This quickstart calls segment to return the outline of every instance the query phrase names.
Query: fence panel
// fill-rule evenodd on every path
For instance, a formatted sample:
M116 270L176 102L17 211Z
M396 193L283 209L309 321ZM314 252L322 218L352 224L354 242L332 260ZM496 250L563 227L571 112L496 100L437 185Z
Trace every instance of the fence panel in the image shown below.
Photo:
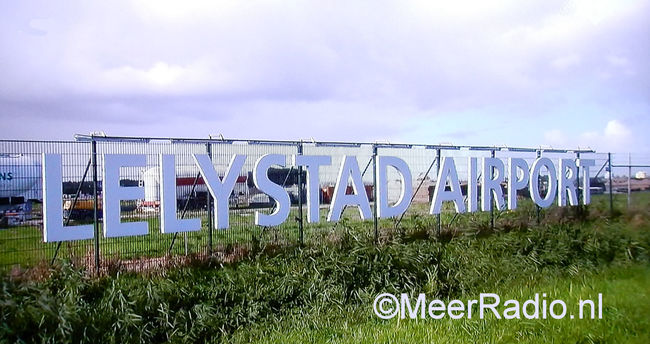
M650 178L648 178L648 172L650 172L650 154L646 153L639 153L635 154L629 153L611 153L611 174L608 174L608 179L611 175L611 179L608 182L608 191L611 196L611 205L612 211L620 211L626 209L632 209L637 206L647 204L647 191L650 191Z
M0 192L0 260L0 266L12 266L17 264L29 266L42 262L50 262L55 256L78 260L83 259L88 252L92 257L92 239L61 243L44 243L42 231L42 196L42 153L61 154L62 159L63 197L60 201L69 205L78 191L80 195L80 207L85 200L90 186L88 175L82 185L82 178L88 167L91 155L90 143L78 142L44 141L0 141L0 165L2 177L0 181L2 188ZM64 222L72 221L65 218Z
M303 143L303 155L330 156L332 162L319 168L319 223L309 223L307 219L308 213L305 209L303 213L305 237L305 242L309 243L326 241L337 242L342 239L342 232L348 231L350 226L359 225L360 213L357 207L344 207L341 217L343 222L328 222L328 217L335 190L335 186L343 160L345 156L354 157L362 177L362 182L365 189L358 192L365 192L370 202L373 202L373 150L372 145L364 144L335 144ZM346 187L346 194L352 193L352 185L349 178L342 187ZM373 217L365 220L365 226L371 229L363 234L370 236L374 235L369 224Z
M481 157L494 157L503 161L502 191L506 197L510 173L507 159L522 158L530 168L537 157L547 157L557 164L560 159L593 159L595 163L589 168L591 204L587 211L609 213L649 203L650 180L644 172L649 169L650 154L606 154L583 151L502 147L399 145L375 143L267 141L255 140L81 137L76 141L0 141L0 267L33 266L40 263L49 264L62 259L89 267L118 265L139 268L162 266L170 261L188 256L206 257L215 254L225 260L278 246L334 244L358 235L381 241L399 236L476 234L477 230L509 229L530 226L548 219L556 207L541 209L530 200L528 187L518 190L517 211L506 210L507 196L501 208L482 213L480 199ZM95 203L93 179L97 179L98 238L55 243L43 243L42 180L42 153L61 154L62 161L64 225L93 224ZM136 200L120 201L120 222L145 222L148 234L113 238L105 237L103 228L104 158L107 154L142 155L144 164L120 168L120 186L141 186L144 196ZM411 190L408 209L404 214L390 218L376 219L376 164L382 156L395 156L406 162L411 173ZM477 212L456 213L452 202L445 202L439 215L430 215L432 197L438 182L438 173L443 159L452 158L458 174L463 198L468 201L469 157L476 158ZM218 229L213 199L195 161L194 155L206 155L220 178L226 174L234 155L246 155L228 202L229 229ZM175 162L176 218L200 220L199 230L183 233L161 233L160 155L173 155ZM363 222L356 206L344 207L340 221L327 221L342 164L346 155L361 175L362 192L367 196L371 209ZM254 173L256 164L269 154L278 154L286 159L280 164L273 163L266 175L272 183L282 186L289 197L291 205L285 221L276 226L259 226L255 224L256 214L274 214L279 210L274 199L256 187ZM330 157L320 168L317 189L317 221L308 221L307 167L295 167L291 158L298 154ZM400 172L388 166L386 176L389 207L399 201L403 186ZM546 191L549 175L543 168L538 181L543 196ZM339 186L348 194L355 192L349 177ZM583 171L578 170L578 198L584 181ZM99 248L99 266L95 260L96 244ZM96 153L96 176L93 161L93 148ZM567 210L563 210L558 216L567 216Z

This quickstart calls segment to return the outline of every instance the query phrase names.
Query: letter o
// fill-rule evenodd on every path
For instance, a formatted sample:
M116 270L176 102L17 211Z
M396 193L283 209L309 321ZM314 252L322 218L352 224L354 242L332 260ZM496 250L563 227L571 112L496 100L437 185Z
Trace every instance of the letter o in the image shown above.
M542 208L546 208L552 205L557 192L557 178L555 166L549 158L542 157L537 159L536 159L531 168L529 184L531 197L536 204ZM548 171L549 183L547 192L544 198L540 195L539 178L542 167L546 167Z

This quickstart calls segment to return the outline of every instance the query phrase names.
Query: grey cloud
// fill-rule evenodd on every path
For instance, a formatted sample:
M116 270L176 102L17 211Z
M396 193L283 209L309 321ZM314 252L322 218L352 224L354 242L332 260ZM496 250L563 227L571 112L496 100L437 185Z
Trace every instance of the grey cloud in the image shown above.
M650 46L648 40L649 1L635 2L587 11L572 6L581 2L549 1L530 2L506 1L499 6L487 3L453 4L448 2L312 3L252 2L206 6L190 0L177 7L169 7L177 2L74 2L63 5L44 2L0 4L0 119L8 123L2 134L14 135L21 121L88 121L74 128L107 127L119 132L141 132L146 127L173 133L179 117L197 126L211 123L225 131L238 131L241 116L251 116L262 129L249 128L250 135L272 129L291 136L292 132L276 123L294 123L300 115L311 120L297 128L309 134L327 132L321 138L361 136L356 126L373 129L365 136L408 136L409 127L390 123L396 118L431 120L440 115L479 109L505 122L512 113L535 118L561 106L582 102L615 109L629 103L648 104ZM333 115L353 123L337 132L330 123ZM449 135L458 139L478 129L470 123L458 123L470 127Z

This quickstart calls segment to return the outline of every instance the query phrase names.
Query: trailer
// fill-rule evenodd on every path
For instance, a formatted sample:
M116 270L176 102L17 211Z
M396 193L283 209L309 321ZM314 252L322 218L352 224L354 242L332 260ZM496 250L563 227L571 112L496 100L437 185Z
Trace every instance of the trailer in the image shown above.
M204 180L199 174L197 168L188 166L176 166L176 196L179 207L183 207L187 202L189 209L197 209L205 206L208 190ZM153 167L142 171L139 186L144 188L145 194L144 200L138 202L138 208L143 211L158 211L160 206L160 173L158 167ZM234 208L241 208L249 206L250 191L248 185L248 175L240 175L235 184L234 189L229 201L230 206Z
M40 181L41 166L38 160L34 157L22 154L0 154L0 227L5 227L19 224L32 218L32 201L39 196L34 190L37 189Z

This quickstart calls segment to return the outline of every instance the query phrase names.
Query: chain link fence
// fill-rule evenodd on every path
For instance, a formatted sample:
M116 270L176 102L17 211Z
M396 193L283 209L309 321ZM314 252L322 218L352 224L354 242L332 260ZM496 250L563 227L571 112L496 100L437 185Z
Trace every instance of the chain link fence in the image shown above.
M490 229L541 223L549 210L536 207L522 189L522 199L517 210L494 209L490 212L456 213L449 203L444 205L441 215L430 215L430 207L442 158L453 157L460 177L463 196L467 196L469 158L496 157L506 162L508 158L523 158L530 166L537 157L547 157L553 160L571 158L594 159L596 164L590 169L592 202L612 212L633 205L637 196L650 189L650 179L644 174L650 155L601 154L590 151L531 148L331 142L276 141L211 139L127 138L78 135L75 141L0 141L0 268L28 267L40 264L52 264L59 260L69 260L92 269L98 269L116 264L136 268L163 266L171 261L192 257L216 256L226 259L278 246L322 244L342 239L342 232L366 236L378 242L399 235L442 235L481 228ZM102 235L103 158L105 154L140 154L146 156L146 166L121 168L119 185L144 187L144 199L121 201L121 221L143 221L148 223L148 235L108 238ZM43 243L42 184L42 153L53 153L62 155L64 225L95 224L94 239L54 243ZM413 191L408 210L403 215L388 219L378 219L375 205L377 177L375 173L377 156L395 156L405 161L411 170ZM194 161L194 154L208 154L217 173L222 177L235 153L248 156L229 199L229 229L215 229L212 197ZM345 208L340 222L327 222L327 213L333 197L340 165L345 156L355 157L361 173L365 192L373 209L371 218L362 221L357 207ZM255 161L266 153L286 155L286 164L269 169L269 179L285 188L292 202L288 219L279 226L263 227L254 224L255 212L273 213L276 202L254 186L253 173ZM160 232L160 201L159 154L175 155L176 172L177 218L201 218L201 231L166 234ZM318 222L307 222L306 197L306 170L292 165L292 155L331 156L331 164L320 166L318 191ZM398 202L403 184L398 170L389 169L387 173L388 203Z

